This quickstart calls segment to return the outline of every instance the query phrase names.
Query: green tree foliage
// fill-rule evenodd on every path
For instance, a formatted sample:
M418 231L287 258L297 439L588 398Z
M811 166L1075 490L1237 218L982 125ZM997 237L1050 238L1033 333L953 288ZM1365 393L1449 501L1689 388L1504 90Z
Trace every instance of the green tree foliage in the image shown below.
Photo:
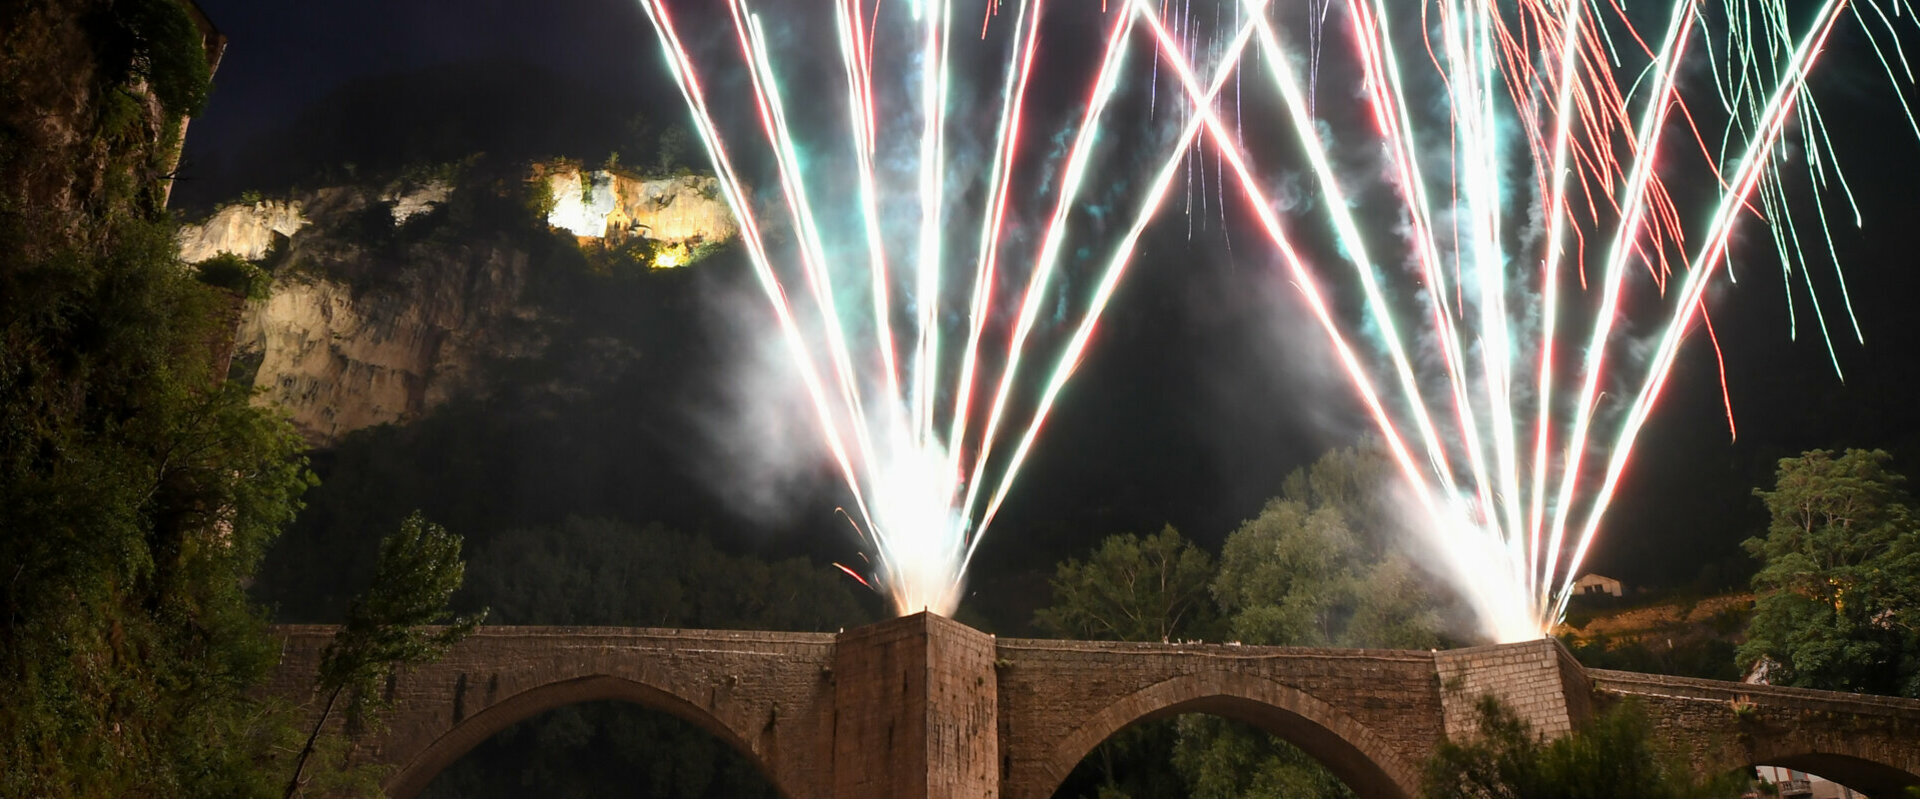
M1388 457L1384 445L1375 439L1367 438L1357 446L1328 450L1309 467L1295 470L1283 481L1281 498L1301 503L1317 509L1326 508L1337 510L1355 530L1362 534L1369 549L1383 549L1392 530L1393 507L1392 496L1387 489L1399 476Z
M1258 516L1242 524L1225 542L1213 591L1232 638L1250 644L1359 647L1428 648L1442 645L1441 599L1432 581L1390 545L1392 508L1387 489L1393 479L1387 463L1374 447L1330 451L1312 466L1289 475L1283 495L1270 500ZM1248 725L1210 717L1183 719L1175 763L1199 797L1352 796L1348 788L1301 750Z
M1070 560L1060 565L1053 582L1053 605L1037 614L1036 624L1052 634L1086 638L1148 641L1223 635L1250 644L1424 648L1441 645L1440 598L1433 583L1392 547L1391 467L1374 447L1330 451L1311 467L1288 476L1282 493L1226 540L1216 574L1205 553L1184 542L1171 528L1152 538L1120 534L1104 540L1086 561ZM1096 749L1063 784L1059 795L1104 797L1185 795L1223 799L1249 797L1351 796L1345 785L1304 752L1252 725L1214 716L1192 715L1128 727ZM1195 585L1208 583L1214 606L1191 595Z
M1337 508L1312 509L1297 500L1275 499L1228 538L1223 548L1221 572L1213 587L1222 607L1230 613L1232 636L1247 642L1327 646L1344 637L1346 623L1362 595L1358 540Z
M426 520L417 512L409 516L397 531L383 540L372 584L350 604L346 621L323 653L316 684L329 697L295 764L285 795L292 797L302 789L305 768L341 697L347 698L346 723L351 730L368 726L369 712L383 708L385 698L380 685L401 666L431 662L473 631L486 612L457 616L449 609L449 601L461 586L465 572L461 538Z
M496 619L508 624L572 624L831 631L873 620L845 577L797 558L773 563L719 551L706 536L691 536L656 525L637 527L610 520L571 518L559 524L508 530L475 550L462 603L492 605ZM427 788L429 797L527 797L595 794L613 784L638 797L777 797L751 762L709 733L674 716L612 701L560 707L507 728L455 763Z
M170 92L164 12L185 13L171 1L158 10L100 1L7 3L0 11L0 278L0 764L0 796L270 796L276 779L258 765L295 735L285 715L248 698L278 656L259 612L240 589L309 486L301 444L283 418L249 406L246 390L222 382L213 365L230 335L231 294L195 281L175 254L174 225L154 210L179 127L163 117L186 112L194 98ZM164 111L158 120L130 89L141 80L161 95ZM78 136L28 135L50 124Z
M687 160L693 149L691 137L685 128L679 125L670 125L660 132L657 142L656 169L658 174L667 175L683 174L689 171Z
M1744 667L1768 658L1770 679L1778 684L1920 697L1920 534L1912 501L1903 487L1904 478L1888 469L1889 453L1850 449L1839 455L1820 449L1780 461L1773 491L1755 490L1771 512L1768 535L1747 540L1743 546L1764 564L1751 583L1759 595L1739 660Z
M1053 604L1037 613L1035 623L1048 634L1077 639L1132 641L1169 641L1210 635L1216 617L1207 589L1215 571L1211 556L1180 535L1170 524L1158 534L1142 538L1129 532L1104 538L1085 562L1071 558L1059 565L1052 581Z
M1478 737L1465 743L1444 742L1427 765L1423 795L1429 799L1578 799L1634 796L1649 799L1729 799L1742 795L1746 782L1737 772L1702 778L1692 772L1684 761L1661 752L1653 745L1652 726L1643 709L1630 701L1606 709L1583 728L1551 741L1542 741L1524 720L1489 696L1481 701Z
M1317 761L1298 748L1250 725L1214 716L1190 715L1178 718L1178 740L1173 751L1173 766L1188 784L1186 794L1194 799L1237 799L1241 797L1329 797L1350 796L1352 792Z
M249 406L246 391L218 380L211 356L230 333L223 324L232 296L194 280L175 255L172 224L120 208L84 222L85 242L75 243L0 213L0 250L11 254L0 274L0 651L0 796L249 796L273 790L257 763L287 730L283 722L245 696L276 660L261 614L242 592L266 546L295 513L310 479L297 437L278 415Z
M1401 554L1372 557L1341 511L1328 505L1314 508L1296 500L1276 499L1229 537L1223 548L1220 573L1212 589L1228 619L1231 636L1246 643L1316 646L1359 646L1427 648L1439 645L1439 621L1432 587Z
M197 116L204 108L211 90L211 69L200 30L186 7L178 0L116 0L112 4L114 29L101 39L123 64L127 79L143 82L171 116Z
M1158 534L1143 538L1132 533L1113 534L1097 545L1086 561L1071 558L1059 565L1051 582L1053 603L1036 614L1035 624L1050 635L1081 639L1131 641L1165 641L1209 637L1217 631L1217 615L1207 591L1215 572L1212 557L1168 525ZM1131 726L1100 744L1067 779L1059 791L1065 795L1089 795L1107 799L1176 795L1184 790L1183 780L1168 765L1178 737L1173 721L1166 720Z
M405 519L398 530L383 540L372 584L349 605L346 622L323 653L317 683L328 692L343 691L350 697L349 718L370 709L380 696L379 685L400 666L430 662L473 631L486 615L486 610L457 616L448 608L452 596L461 587L465 574L461 537L427 521L417 512Z
M1298 470L1287 478L1283 495L1270 500L1259 515L1243 524L1225 541L1213 593L1227 619L1230 635L1246 643L1315 646L1430 648L1442 644L1440 611L1442 599L1435 584L1392 546L1391 475L1387 462L1374 448L1331 450L1308 469Z
M225 289L237 295L251 299L266 299L271 283L271 275L265 270L234 254L224 253L193 265L195 275L202 283Z

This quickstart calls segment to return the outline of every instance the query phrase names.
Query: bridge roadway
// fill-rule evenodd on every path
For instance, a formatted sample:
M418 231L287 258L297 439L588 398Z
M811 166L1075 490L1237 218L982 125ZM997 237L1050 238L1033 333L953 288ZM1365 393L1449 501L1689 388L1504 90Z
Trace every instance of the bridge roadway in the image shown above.
M1363 797L1417 797L1421 766L1440 741L1472 734L1479 697L1497 696L1546 734L1562 734L1608 704L1635 697L1650 711L1659 733L1707 773L1763 764L1810 770L1880 798L1920 783L1920 701L1585 669L1553 640L1435 652L998 639L937 615L917 614L836 634L581 627L483 627L435 664L403 671L386 686L394 705L383 731L357 750L361 759L393 767L383 786L393 797L411 798L461 755L510 724L564 704L600 700L630 701L693 722L748 756L788 799L882 799L963 798L1046 799L1092 747L1132 722L1200 711L1253 723L1310 752ZM282 659L269 690L317 714L322 701L311 685L332 627L284 626Z

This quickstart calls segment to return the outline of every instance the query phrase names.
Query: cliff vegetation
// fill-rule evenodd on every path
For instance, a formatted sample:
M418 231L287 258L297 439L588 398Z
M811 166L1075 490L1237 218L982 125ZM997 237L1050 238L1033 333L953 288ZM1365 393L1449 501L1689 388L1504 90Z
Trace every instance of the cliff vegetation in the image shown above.
M189 9L170 0L26 2L0 9L0 253L0 454L0 763L0 796L252 796L272 790L271 764L289 729L280 713L247 697L275 659L263 612L243 591L268 544L293 516L310 481L299 440L278 413L249 405L247 388L223 381L220 362L240 297L202 281L178 259L164 200L182 125L207 97L208 51Z

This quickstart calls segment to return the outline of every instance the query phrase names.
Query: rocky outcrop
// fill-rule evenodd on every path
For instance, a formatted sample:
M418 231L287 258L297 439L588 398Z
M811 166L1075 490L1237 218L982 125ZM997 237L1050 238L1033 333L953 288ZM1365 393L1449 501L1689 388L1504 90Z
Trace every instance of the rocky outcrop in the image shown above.
M308 441L322 446L349 432L374 425L407 421L456 395L481 389L480 365L487 358L524 357L538 352L541 339L533 329L537 314L521 304L529 269L525 252L489 248L461 258L417 265L377 291L360 291L338 278L307 277L278 281L269 299L249 307L237 336L241 353L259 361L254 380L261 401L283 407Z
M589 172L562 168L537 170L532 180L545 181L554 203L547 219L548 224L586 239L645 238L655 243L656 265L669 267L687 264L693 259L693 251L703 243L724 241L738 235L734 217L722 197L717 179L706 175L645 179L605 170Z
M431 180L415 185L394 185L381 195L380 200L391 205L390 212L396 225L403 224L414 217L432 210L448 201L453 190L452 182L443 180Z
M230 205L222 208L206 221L197 225L183 225L178 234L181 257L186 263L195 263L223 254L233 254L249 260L261 260L271 251L275 237L289 238L310 223L304 215L303 203L296 201L261 201L255 203Z
M545 221L552 227L567 231L584 240L644 238L654 242L658 252L675 254L663 266L686 265L699 245L724 242L738 235L737 225L714 177L693 175L658 178L643 178L606 170L584 172L565 165L534 164L527 180L543 184L553 203ZM203 223L182 226L179 236L182 258L191 264L226 252L257 261L269 253L276 235L290 238L309 223L302 200L267 200L224 206ZM396 226L448 202L456 188L449 180L431 180L423 182L397 182L384 187L374 199L387 206Z
M394 184L379 188L334 187L287 199L229 206L179 234L184 259L193 262L228 252L254 261L273 254L275 278L269 298L251 303L243 314L236 342L236 376L251 371L259 402L281 406L312 445L326 446L355 429L409 421L454 397L488 391L487 366L496 361L539 356L547 345L549 317L526 295L534 269L525 240L430 212L457 200L460 192L494 192L492 207L520 208L497 194L514 180ZM649 181L597 172L589 185L598 203L598 237L644 236L654 241L655 267L670 253L684 264L701 244L719 243L736 230L710 179L690 176ZM571 221L585 220L579 171L536 169L530 181L548 180L553 197L572 199Z

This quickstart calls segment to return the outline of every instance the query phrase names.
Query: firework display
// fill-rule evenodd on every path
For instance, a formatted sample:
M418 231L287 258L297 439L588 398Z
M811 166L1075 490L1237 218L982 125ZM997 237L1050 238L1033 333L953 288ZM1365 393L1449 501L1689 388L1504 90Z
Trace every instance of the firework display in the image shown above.
M807 134L791 121L794 98L761 17L743 0L728 0L733 70L745 75L759 130L730 136L665 0L642 0L712 161L851 504L848 517L870 545L872 568L841 568L889 596L898 611L953 611L967 567L1089 342L1141 236L1177 180L1212 180L1224 220L1230 184L1301 296L1406 480L1419 529L1496 640L1539 637L1557 621L1684 339L1706 323L1706 291L1725 270L1737 223L1746 218L1768 231L1795 309L1801 293L1831 351L1837 306L1852 320L1828 230L1828 189L1852 203L1808 79L1839 23L1850 18L1896 84L1909 73L1894 25L1906 3L1830 0L1796 8L1774 0L1681 0L1645 8L1595 0L1308 0L1304 5L1220 0L1206 25L1189 0L1115 0L1103 10L1103 40L1072 45L1098 62L1043 176L1021 175L1041 33L1046 0L988 2L977 38L949 0L824 3L838 56L830 101L808 80ZM1150 176L1132 189L1125 233L1104 239L1088 280L1066 281L1062 264L1102 130L1167 127ZM994 70L992 140L977 148L954 74L984 49ZM1124 118L1113 110L1125 75L1171 113ZM743 174L743 156L771 161L779 201L758 203ZM1047 195L1014 232L1018 192ZM1142 42L1156 53L1147 80L1127 54ZM1276 187L1304 182L1311 203L1282 202ZM1063 323L1054 309L1073 290L1078 318ZM1815 230L1827 247L1801 248L1800 237ZM1173 81L1184 101L1159 99Z
M742 240L805 387L813 415L852 500L848 516L869 546L872 569L840 568L888 596L897 611L952 613L970 559L1014 483L1066 381L1080 360L1139 240L1200 132L1199 116L1164 146L1124 235L1112 241L1073 302L1081 310L1073 322L1056 319L1072 222L1126 61L1135 17L1113 14L1066 149L1031 191L1051 195L1036 236L1007 230L1028 107L1045 0L992 5L987 16L1003 18L997 52L996 126L986 159L954 142L974 132L952 112L955 34L968 41L952 2L867 4L854 0L830 4L840 66L832 101L810 86L808 113L836 104L844 115L823 136L802 136L790 122L791 90L783 85L762 19L742 0L727 6L738 53L731 65L747 75L761 130L751 145L772 160L779 181L780 209L792 233L770 236L700 73L666 2L643 0L731 207L742 223ZM1197 96L1214 97L1234 70L1226 61ZM1043 316L1054 331L1044 349L1035 342ZM1236 37L1244 47L1255 29L1249 25ZM833 214L816 213L829 196ZM1030 376L1035 359L1047 370ZM847 166L850 183L833 166Z
M1287 49L1279 23L1254 12L1261 66L1294 148L1288 167L1304 159L1339 251L1332 257L1303 255L1297 240L1309 214L1279 220L1262 179L1248 168L1244 120L1229 128L1194 82L1179 40L1160 23L1154 3L1135 0L1252 208L1413 490L1424 534L1493 638L1506 641L1542 636L1564 615L1573 585L1684 338L1706 316L1705 291L1725 265L1737 221L1749 216L1769 230L1792 297L1803 287L1832 353L1832 327L1809 269L1823 260L1802 248L1789 193L1812 197L1819 236L1832 247L1822 189L1846 188L1807 79L1837 25L1851 11L1905 106L1898 79L1909 74L1891 19L1912 10L1833 0L1800 9L1772 2L1673 3L1638 21L1619 5L1585 0L1494 2L1347 0L1312 5L1296 33L1311 45ZM1351 89L1365 112L1339 125L1313 116L1315 88L1322 97ZM1331 310L1321 288L1336 271L1359 294L1355 322ZM1345 52L1354 84L1328 87L1330 54ZM1390 197L1385 213L1353 198L1377 188ZM1339 155L1370 147L1363 169L1335 165ZM1803 153L1804 176L1780 171L1787 150ZM1841 305L1851 320L1843 276L1828 258ZM1302 60L1322 85L1301 81Z

